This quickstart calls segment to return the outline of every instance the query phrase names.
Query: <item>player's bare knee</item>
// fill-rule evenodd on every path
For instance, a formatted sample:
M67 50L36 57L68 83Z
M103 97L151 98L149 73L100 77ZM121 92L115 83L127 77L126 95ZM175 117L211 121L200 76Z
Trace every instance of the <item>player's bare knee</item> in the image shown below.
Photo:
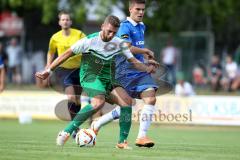
M155 105L156 101L156 97L148 97L143 99L146 105L147 104Z

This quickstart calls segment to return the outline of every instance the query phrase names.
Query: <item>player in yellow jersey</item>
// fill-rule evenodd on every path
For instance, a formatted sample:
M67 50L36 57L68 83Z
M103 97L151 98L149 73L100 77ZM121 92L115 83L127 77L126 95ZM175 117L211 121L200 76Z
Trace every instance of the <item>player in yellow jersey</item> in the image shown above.
M79 76L79 69L81 61L81 55L82 54L73 56L60 65L55 71L55 77L60 85L64 87L65 94L67 95L68 99L68 108L70 112L71 119L73 119L76 113L80 110L80 106L79 97L81 93L81 90ZM86 36L85 35L82 31L75 29L71 28L72 22L71 18L69 13L65 11L61 11L58 16L59 20L59 25L61 28L61 30L54 34L51 38L49 44L49 48L47 56L47 63L46 68L52 63L56 56L56 53L58 57L59 56L67 50L72 45L77 41L82 38Z

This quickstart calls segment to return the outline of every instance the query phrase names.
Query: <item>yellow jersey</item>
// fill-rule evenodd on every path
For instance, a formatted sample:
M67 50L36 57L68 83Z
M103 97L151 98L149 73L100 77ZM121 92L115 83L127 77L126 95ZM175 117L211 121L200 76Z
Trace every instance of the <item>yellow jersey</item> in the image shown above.
M85 35L85 34L79 30L70 28L70 35L68 36L64 36L62 32L64 31L60 30L62 31L59 31L52 36L49 43L49 47L48 54L53 54L57 53L58 55L59 56L65 52L68 49L76 42L80 39L86 36ZM73 56L68 59L62 64L59 66L68 69L78 68L80 67L81 59L81 54L78 54Z

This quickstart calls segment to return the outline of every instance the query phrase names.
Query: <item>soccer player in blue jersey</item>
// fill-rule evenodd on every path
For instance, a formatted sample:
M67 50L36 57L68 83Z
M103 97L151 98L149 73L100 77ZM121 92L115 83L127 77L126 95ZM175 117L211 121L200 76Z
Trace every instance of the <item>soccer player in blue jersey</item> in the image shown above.
M158 87L157 85L149 73L140 71L133 68L131 64L127 62L126 58L120 55L116 59L116 78L120 83L127 91L130 96L134 98L138 98L144 100L144 106L141 113L140 122L139 132L135 144L140 147L150 147L154 146L154 142L149 138L147 136L147 132L150 126L151 122L151 117L154 112L156 100L156 91ZM118 31L117 36L126 41L130 47L131 52L136 54L133 55L140 61L144 63L144 54L151 56L153 56L153 52L148 49L144 47L144 38L145 26L142 21L144 15L145 9L145 0L130 0L129 4L129 8L130 16L126 20L122 22ZM103 124L104 125L113 120L118 118L120 114L120 110L117 106L117 108L101 117L98 121L94 121L91 127L97 132Z

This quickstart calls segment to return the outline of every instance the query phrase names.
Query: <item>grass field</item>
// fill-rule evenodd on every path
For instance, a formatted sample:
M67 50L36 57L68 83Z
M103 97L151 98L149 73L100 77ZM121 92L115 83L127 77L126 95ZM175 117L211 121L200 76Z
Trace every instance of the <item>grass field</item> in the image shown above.
M156 144L153 148L138 148L133 145L137 134L138 124L133 124L129 138L130 145L133 147L133 150L121 150L114 148L118 138L118 123L113 123L106 126L100 132L97 138L97 143L95 147L91 148L79 148L71 138L63 148L55 147L55 139L57 132L65 126L66 122L56 121L35 121L30 125L19 125L16 120L0 120L0 159L3 160L94 160L112 160L116 159L131 160L211 160L240 160L240 127L214 127L192 126L159 125L153 125L148 135L153 138Z

